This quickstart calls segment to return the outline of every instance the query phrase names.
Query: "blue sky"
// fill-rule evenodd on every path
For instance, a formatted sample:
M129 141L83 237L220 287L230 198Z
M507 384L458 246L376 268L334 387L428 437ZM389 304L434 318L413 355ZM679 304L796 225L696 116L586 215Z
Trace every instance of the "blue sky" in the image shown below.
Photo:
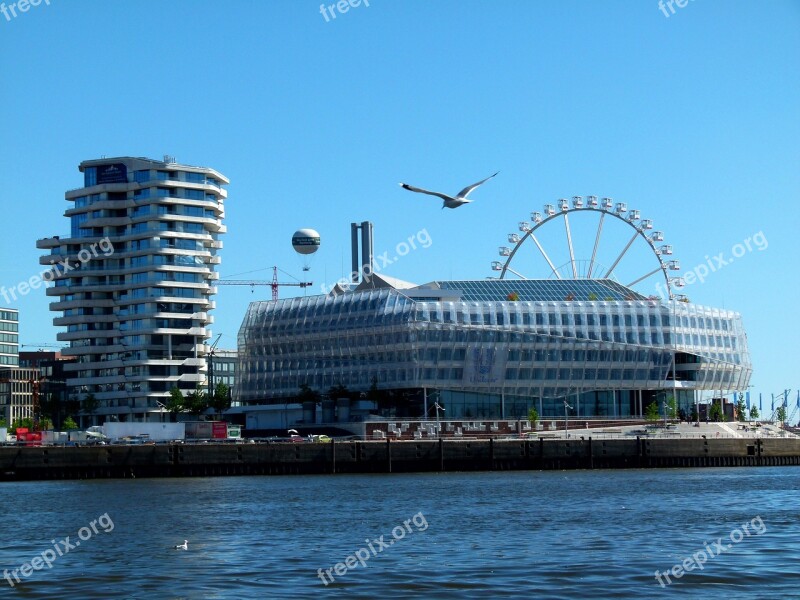
M693 1L666 18L655 0L604 2L371 1L325 22L316 1L118 2L51 0L7 20L0 14L0 82L4 100L0 162L4 185L0 282L9 288L39 271L35 239L69 233L64 192L82 185L78 162L102 156L175 156L179 162L215 167L231 179L221 275L270 279L272 264L289 273L280 279L309 277L316 285L334 282L349 271L349 222L372 220L377 252L396 256L396 244L424 230L432 240L383 269L386 274L420 283L437 278L487 278L499 247L532 211L571 195L609 196L639 210L661 230L686 272L722 253L726 262L747 238L767 240L684 290L693 302L736 310L744 316L754 363L753 390L766 394L800 386L796 371L799 322L794 304L798 297L797 227L800 223L800 1ZM248 301L269 297L269 288L220 287L213 330L224 335L219 345L232 348ZM57 332L41 289L10 303L21 311L21 342L53 343ZM438 200L401 190L398 181L451 193L498 170L500 174L473 194L474 203L456 210L441 210ZM313 227L322 234L322 246L306 275L291 247L290 236L299 227ZM634 246L619 268L642 274L654 263L643 247ZM604 237L605 263L610 263L631 235L623 226ZM575 222L579 258L590 256L594 224ZM555 254L564 249L563 227L541 232ZM530 251L527 277L549 276ZM280 297L304 293L298 288L283 288Z

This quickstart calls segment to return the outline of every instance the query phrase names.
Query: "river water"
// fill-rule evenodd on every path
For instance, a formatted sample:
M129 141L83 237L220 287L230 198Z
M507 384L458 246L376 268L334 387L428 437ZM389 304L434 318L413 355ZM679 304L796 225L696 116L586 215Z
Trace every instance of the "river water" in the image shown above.
M800 467L754 468L247 477L4 483L0 487L0 569L0 598L312 598L658 598L662 597L799 598L800 534L797 505ZM172 549L188 539L188 550Z

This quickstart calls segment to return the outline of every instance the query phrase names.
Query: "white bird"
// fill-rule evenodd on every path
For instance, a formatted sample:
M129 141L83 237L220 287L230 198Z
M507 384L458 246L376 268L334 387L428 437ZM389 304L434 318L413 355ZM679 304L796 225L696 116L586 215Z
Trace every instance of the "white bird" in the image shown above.
M188 550L188 540L184 540L184 543L179 545L174 546L174 549L181 550Z
M404 183L398 184L405 189L414 192L436 196L443 199L443 204L442 209L446 207L454 209L471 202L467 197L472 191L488 180L496 176L498 172L476 183L466 187L454 196L447 195L442 193L430 191L421 188L417 188Z

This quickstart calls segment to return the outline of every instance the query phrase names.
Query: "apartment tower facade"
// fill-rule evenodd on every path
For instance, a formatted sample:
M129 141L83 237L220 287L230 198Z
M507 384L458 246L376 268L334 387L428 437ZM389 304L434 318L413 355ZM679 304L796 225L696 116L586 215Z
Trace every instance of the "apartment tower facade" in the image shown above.
M65 366L69 390L81 404L84 424L113 420L128 421L160 421L172 387L188 393L204 385L213 299L222 242L226 177L214 169L179 164L169 156L160 161L146 158L121 157L83 161L79 166L85 185L65 193L71 228L70 234L37 240L37 247L50 252L39 260L50 269L45 277L55 283L45 292L54 299L49 308L62 314L52 321L67 330L58 334L58 340L69 344L62 354L76 357L76 362Z

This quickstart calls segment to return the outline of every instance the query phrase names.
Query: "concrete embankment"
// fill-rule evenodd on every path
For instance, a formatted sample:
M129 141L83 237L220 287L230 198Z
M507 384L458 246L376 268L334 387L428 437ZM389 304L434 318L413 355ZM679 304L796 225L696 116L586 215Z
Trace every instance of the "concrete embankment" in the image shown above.
M800 438L648 439L584 439L490 440L353 441L324 444L307 443L120 445L88 447L0 447L0 481L64 479L241 475L420 472L451 471L526 470L800 465Z

